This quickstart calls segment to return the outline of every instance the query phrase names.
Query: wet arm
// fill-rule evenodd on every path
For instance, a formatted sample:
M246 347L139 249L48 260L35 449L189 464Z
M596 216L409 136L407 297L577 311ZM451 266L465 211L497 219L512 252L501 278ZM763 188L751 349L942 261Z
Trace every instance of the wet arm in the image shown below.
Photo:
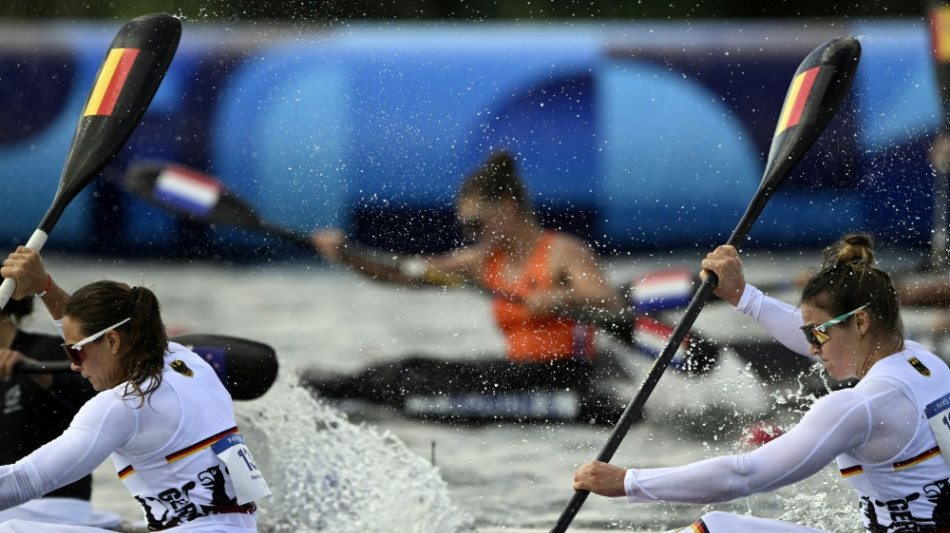
M871 412L865 399L853 390L841 390L819 400L795 428L751 453L718 457L678 467L628 470L624 482L627 499L632 502L662 501L688 503L716 503L773 490L805 479L818 472L840 454L858 449L868 440L872 427Z
M363 276L378 281L406 285L456 285L466 281L466 269L460 266L455 253L424 256L403 254L377 249L350 241L337 230L317 230L310 236L315 248L329 261L343 264Z

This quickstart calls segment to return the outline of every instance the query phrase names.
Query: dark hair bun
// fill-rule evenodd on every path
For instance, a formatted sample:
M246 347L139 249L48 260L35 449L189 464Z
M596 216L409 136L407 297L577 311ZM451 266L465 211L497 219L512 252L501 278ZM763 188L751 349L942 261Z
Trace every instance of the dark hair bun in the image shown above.
M873 250L874 244L873 239L869 234L861 233L854 233L845 236L837 242L826 249L824 253L825 266L838 265L849 265L859 270L871 269L874 265L875 259Z

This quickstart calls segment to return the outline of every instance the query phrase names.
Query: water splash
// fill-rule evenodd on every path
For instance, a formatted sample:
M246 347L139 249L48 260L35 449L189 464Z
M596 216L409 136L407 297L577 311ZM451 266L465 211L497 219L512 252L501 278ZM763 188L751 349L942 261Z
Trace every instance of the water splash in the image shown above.
M260 504L259 521L260 531L272 533L302 533L306 532L353 533L391 532L396 524L400 531L416 533L451 533L474 532L473 519L450 502L447 486L436 469L424 459L408 450L404 443L388 432L381 433L369 426L351 424L344 415L314 397L299 385L292 370L284 368L271 390L259 400L235 404L238 421L273 492L273 498Z
M784 513L778 519L823 530L844 533L855 533L864 531L859 515L856 496L853 490L841 477L835 463L831 463L813 476L778 492L779 499L783 502ZM777 405L783 406L786 411L785 429L790 429L810 408L818 398L831 392L835 387L820 363L815 363L804 373L797 377L797 388L775 393L774 397Z
M839 471L831 465L813 476L793 486L795 491L782 491L780 495L785 511L778 519L827 531L842 533L858 533L864 531L857 505L857 497L849 485L842 480ZM793 492L788 496L784 495Z

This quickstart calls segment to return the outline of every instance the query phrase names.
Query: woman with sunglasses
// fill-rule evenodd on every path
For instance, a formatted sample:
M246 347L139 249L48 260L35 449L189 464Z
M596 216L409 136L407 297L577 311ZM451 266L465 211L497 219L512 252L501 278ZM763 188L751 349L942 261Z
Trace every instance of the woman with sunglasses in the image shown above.
M591 322L571 317L619 316L624 310L623 298L609 283L590 247L574 235L544 228L534 212L527 189L508 151L494 153L462 182L455 200L456 219L467 243L449 252L418 257L403 257L391 262L392 255L367 249L347 241L339 230L316 230L311 236L314 247L327 259L347 265L360 274L377 280L408 285L438 284L449 285L467 284L480 288L493 299L492 309L495 322L505 341L507 361L455 362L437 361L423 356L403 360L401 368L370 368L366 373L336 384L314 378L308 381L325 395L367 397L375 401L399 404L405 392L426 393L422 389L430 385L433 391L444 391L448 382L468 387L468 381L521 386L561 384L587 391L596 351L595 329ZM419 386L410 392L403 377L411 374Z
M256 532L256 499L270 495L236 426L230 397L213 370L203 359L182 346L168 341L156 296L148 289L111 281L99 281L84 286L70 296L50 278L38 253L21 246L4 261L0 274L18 281L14 299L39 295L65 340L62 346L74 369L89 381L98 394L83 405L63 434L14 464L0 466L0 509L17 505L86 476L111 456L121 480L142 507L149 529L230 532ZM15 520L0 525L0 531L101 531L80 526L39 524Z
M944 362L915 342L905 340L896 292L888 274L874 267L873 242L867 234L850 234L826 250L824 266L802 288L800 310L768 297L744 281L735 248L722 246L705 258L702 267L719 275L718 295L761 323L786 346L820 360L832 378L859 380L854 387L834 391L816 401L798 424L783 435L746 454L718 457L680 467L624 469L596 461L582 466L575 474L574 488L608 496L625 496L632 502L716 503L777 489L813 476L833 460L857 494L862 522L868 532L901 531L950 532L950 467L950 370ZM781 521L714 512L706 514L684 532L814 532L819 530Z

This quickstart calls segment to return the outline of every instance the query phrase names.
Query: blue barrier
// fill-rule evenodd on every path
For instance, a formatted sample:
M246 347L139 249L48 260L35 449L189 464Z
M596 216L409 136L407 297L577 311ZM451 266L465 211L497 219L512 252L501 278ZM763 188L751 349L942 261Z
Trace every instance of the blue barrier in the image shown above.
M922 22L897 19L803 29L791 24L742 22L558 24L484 24L352 25L326 31L185 24L181 46L164 83L139 129L105 174L70 206L47 245L50 249L153 255L244 255L262 253L273 245L263 237L180 222L130 197L109 181L140 158L174 161L215 174L259 209L261 216L302 232L325 225L345 226L363 240L403 250L438 250L452 245L457 235L440 227L450 222L453 196L460 179L496 148L512 148L544 221L587 236L605 252L709 246L726 239L755 190L791 74L808 50L846 30L860 38L864 51L853 93L800 168L771 202L750 235L749 246L819 246L848 230L871 229L884 242L924 248L929 244L932 176L925 155L940 115ZM0 90L5 106L0 134L0 242L8 248L25 241L49 205L80 107L117 24L63 23L43 27L44 46L28 46L31 32L0 31Z

